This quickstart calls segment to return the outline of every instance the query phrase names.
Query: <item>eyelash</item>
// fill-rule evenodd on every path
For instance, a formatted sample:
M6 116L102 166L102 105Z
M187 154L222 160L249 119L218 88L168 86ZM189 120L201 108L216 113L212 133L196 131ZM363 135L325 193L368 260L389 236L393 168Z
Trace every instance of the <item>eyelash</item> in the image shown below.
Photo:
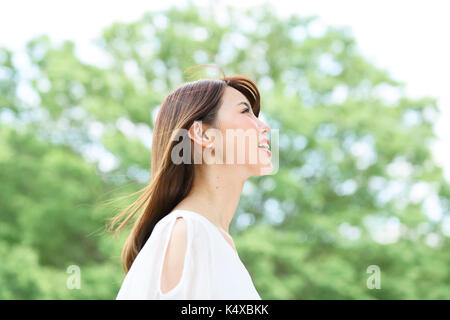
M241 113L245 113L250 111L249 108L247 108Z

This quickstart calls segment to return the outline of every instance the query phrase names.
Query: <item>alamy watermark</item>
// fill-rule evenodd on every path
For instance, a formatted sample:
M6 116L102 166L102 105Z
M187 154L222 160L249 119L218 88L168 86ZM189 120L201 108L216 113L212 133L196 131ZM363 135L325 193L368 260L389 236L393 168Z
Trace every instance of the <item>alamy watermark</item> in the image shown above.
M377 265L369 265L366 271L367 273L371 273L373 274L368 277L366 284L368 289L381 289L381 274L380 267Z
M194 164L200 164L204 162L207 164L239 164L258 165L261 174L271 175L276 173L279 168L279 129L272 129L270 132L270 149L263 146L266 138L262 139L255 129L225 129L225 137L220 130L214 128L210 128L204 133L211 141L208 147L203 149L199 143L194 143L194 149L193 151L188 129L180 129L175 131L172 135L172 141L180 141L172 148L171 155L171 161L176 164L191 164L193 158Z
M71 275L67 278L66 285L69 290L77 289L81 289L81 274L80 267L77 265L71 265L67 268L66 272Z

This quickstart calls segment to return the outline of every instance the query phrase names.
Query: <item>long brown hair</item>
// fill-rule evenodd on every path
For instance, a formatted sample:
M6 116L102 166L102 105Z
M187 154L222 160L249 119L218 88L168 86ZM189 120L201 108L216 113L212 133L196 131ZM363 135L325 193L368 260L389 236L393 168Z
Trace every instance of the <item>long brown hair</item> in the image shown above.
M226 85L230 86L241 92L248 100L252 107L254 113L258 118L260 109L260 97L259 92L254 82L244 75L235 75L212 79L203 78L196 81L185 83L172 92L163 100L158 113L154 127L151 155L151 180L147 186L132 195L142 193L138 199L123 211L110 219L109 231L113 231L117 234L138 211L143 206L143 211L137 219L124 245L121 256L122 264L126 274L136 257L151 234L156 223L166 215L182 200L187 196L191 189L194 179L194 166L192 156L190 164L182 163L177 165L171 161L171 155L172 149L177 142L172 138L174 133L181 129L189 130L190 126L196 121L200 120L205 124L214 126ZM133 208L135 208L120 224L114 231L114 226Z

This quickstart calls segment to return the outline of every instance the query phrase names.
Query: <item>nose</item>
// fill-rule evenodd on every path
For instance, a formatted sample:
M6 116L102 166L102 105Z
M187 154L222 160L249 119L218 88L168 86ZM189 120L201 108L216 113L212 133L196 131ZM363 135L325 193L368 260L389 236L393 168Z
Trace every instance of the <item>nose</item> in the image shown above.
M270 125L268 125L262 121L260 119L259 122L260 120L260 125L262 129L261 128L262 132L262 135L266 134L267 135L270 131L271 130L269 126Z

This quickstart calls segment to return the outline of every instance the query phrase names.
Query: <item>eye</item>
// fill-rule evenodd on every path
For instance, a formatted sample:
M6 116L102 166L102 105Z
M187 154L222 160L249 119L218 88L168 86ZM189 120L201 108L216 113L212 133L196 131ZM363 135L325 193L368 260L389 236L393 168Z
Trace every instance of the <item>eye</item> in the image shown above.
M245 110L240 113L246 113L250 111L249 108L246 108Z

